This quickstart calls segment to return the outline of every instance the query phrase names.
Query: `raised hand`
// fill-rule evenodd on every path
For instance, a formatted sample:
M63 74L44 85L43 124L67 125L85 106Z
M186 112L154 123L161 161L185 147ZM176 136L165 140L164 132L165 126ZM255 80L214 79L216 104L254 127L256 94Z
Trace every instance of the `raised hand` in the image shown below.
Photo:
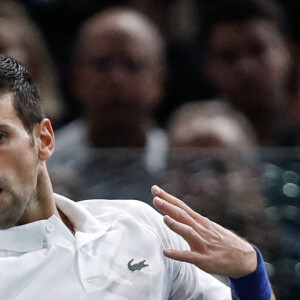
M161 212L165 214L164 219L165 223L174 231L185 239L188 243L190 247L190 251L182 251L174 249L164 249L164 255L170 258L191 263L197 266L206 272L238 278L254 272L257 266L257 256L253 247L246 241L232 232L213 222L197 213L180 200L166 192L157 186L153 186L151 190L154 197L153 203Z

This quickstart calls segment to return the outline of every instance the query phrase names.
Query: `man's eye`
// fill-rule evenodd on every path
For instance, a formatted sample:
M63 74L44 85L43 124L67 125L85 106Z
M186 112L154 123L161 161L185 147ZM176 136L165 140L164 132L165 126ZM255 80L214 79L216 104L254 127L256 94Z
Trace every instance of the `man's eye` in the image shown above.
M0 143L4 141L5 140L6 136L4 133L0 133Z

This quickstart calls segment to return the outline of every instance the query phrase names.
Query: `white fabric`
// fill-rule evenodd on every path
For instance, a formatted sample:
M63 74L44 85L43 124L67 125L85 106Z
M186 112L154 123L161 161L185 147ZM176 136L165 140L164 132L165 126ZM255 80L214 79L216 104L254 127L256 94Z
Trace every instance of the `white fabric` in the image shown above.
M211 276L189 264L171 260L163 256L162 248L186 248L187 244L177 235L169 230L164 224L160 215L147 205L139 201L131 200L89 200L76 203L61 196L55 195L56 204L75 226L75 238L60 219L53 215L48 219L0 231L0 299L11 300L34 300L38 299L49 300L158 300L170 299L175 300L223 300L231 299L230 289ZM140 270L132 271L128 269L128 262L133 259L132 265L144 261L148 265Z
M96 154L101 155L102 152L99 149L89 146L88 137L88 130L86 125L83 120L77 119L55 132L56 138L55 151L48 163L50 166L58 164L75 163L73 162L84 164L88 157ZM143 155L143 161L145 169L150 173L158 172L162 170L166 167L168 148L168 140L164 130L157 128L153 128L148 131L146 137L146 146Z

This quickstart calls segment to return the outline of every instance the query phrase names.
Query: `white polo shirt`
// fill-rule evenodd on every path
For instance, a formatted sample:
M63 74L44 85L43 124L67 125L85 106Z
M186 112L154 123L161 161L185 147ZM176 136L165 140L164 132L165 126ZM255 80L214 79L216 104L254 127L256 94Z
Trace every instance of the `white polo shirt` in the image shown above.
M48 219L0 231L0 299L11 300L101 300L164 300L168 299L177 300L226 300L231 299L230 289L208 274L198 269L190 264L178 262L167 258L161 253L164 248L171 248L182 249L189 246L176 234L169 230L162 220L162 216L150 207L142 202L133 200L89 200L76 203L59 195L55 195L56 204L59 208L70 220L73 224L76 232L74 237L62 221L53 215Z

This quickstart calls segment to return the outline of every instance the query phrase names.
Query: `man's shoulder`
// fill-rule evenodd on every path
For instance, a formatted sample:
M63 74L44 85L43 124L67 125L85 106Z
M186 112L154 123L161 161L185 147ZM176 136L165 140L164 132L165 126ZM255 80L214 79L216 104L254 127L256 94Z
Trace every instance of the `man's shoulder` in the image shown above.
M142 241L148 234L156 236L156 239L166 248L171 248L167 241L174 240L177 244L177 237L175 238L173 232L165 225L162 215L149 205L139 200L116 200L95 199L91 200L85 200L77 202L77 204L84 208L98 220L116 228L123 228L124 232L137 234Z
M144 202L139 200L125 199L91 199L89 200L84 200L76 202L87 210L93 215L97 218L101 219L106 218L111 218L115 219L118 217L123 217L134 218L137 220L142 220L154 218L156 219L160 219L163 217L149 205Z

